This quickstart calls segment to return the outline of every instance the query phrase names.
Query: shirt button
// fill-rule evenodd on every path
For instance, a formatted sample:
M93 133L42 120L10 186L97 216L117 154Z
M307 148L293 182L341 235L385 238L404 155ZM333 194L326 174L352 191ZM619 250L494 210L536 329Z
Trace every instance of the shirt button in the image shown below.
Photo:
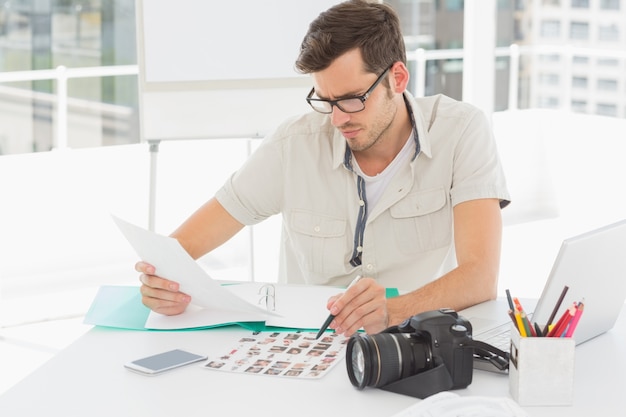
M357 252L361 253L363 250L362 246L359 246L356 248Z
M364 206L365 204L366 203L362 200L359 200L359 204L360 206Z
M321 229L320 226L315 226L314 229L315 232L320 232Z
M366 268L369 270L371 270L375 267L371 264L367 264Z

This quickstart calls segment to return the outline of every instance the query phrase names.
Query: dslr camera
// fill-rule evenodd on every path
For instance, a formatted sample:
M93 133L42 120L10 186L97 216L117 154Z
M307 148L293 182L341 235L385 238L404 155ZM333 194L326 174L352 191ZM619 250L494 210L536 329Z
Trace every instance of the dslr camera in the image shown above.
M350 338L347 345L346 358L347 370L351 383L360 390L368 386L420 398L424 398L442 391L467 387L472 382L474 349L471 323L449 308L425 312L414 316L397 326L391 327L378 334L370 335L359 333Z

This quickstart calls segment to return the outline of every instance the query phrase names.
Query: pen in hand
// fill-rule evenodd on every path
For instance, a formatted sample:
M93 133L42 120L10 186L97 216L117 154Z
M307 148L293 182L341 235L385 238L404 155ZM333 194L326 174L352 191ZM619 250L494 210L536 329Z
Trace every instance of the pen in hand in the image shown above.
M323 324L318 333L317 334L316 339L318 339L327 329L330 324L334 319L336 315L330 314ZM353 280L348 286L346 290L346 291L359 281L362 277L361 275L357 275Z

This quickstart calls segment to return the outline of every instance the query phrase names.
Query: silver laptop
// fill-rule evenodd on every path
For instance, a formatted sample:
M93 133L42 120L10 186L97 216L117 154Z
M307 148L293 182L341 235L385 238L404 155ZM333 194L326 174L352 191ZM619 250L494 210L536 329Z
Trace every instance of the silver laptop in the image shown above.
M626 220L617 222L565 240L562 244L542 293L535 307L531 301L522 300L522 304L529 314L531 321L543 327L551 315L566 285L568 289L553 322L554 322L575 302L584 301L584 311L573 336L577 345L587 341L611 329L614 325L626 299ZM499 299L474 306L458 312L472 323L474 339L483 341L507 351L509 346L511 321L507 313L509 307L506 300ZM475 367L486 369L481 366Z

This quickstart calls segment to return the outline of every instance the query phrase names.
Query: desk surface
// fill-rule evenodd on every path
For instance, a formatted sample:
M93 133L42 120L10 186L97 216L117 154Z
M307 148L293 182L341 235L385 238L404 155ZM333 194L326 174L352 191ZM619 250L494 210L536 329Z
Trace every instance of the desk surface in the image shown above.
M198 331L166 332L132 331L95 327L0 397L0 416L60 415L65 416L205 416L216 410L226 410L234 415L310 416L333 415L391 416L419 400L411 397L371 388L356 390L348 379L344 358L331 372L320 379L311 380L243 374L214 371L193 365L153 377L139 375L124 369L123 363L157 352L177 348L208 354L220 354L240 336L250 333L245 329L234 326L226 328ZM618 407L623 401L623 376L626 372L626 313L624 308L615 326L611 331L576 347L574 404L567 407L526 407L529 416L559 416L618 415ZM508 375L476 370L469 388L454 391L461 395L508 396Z

